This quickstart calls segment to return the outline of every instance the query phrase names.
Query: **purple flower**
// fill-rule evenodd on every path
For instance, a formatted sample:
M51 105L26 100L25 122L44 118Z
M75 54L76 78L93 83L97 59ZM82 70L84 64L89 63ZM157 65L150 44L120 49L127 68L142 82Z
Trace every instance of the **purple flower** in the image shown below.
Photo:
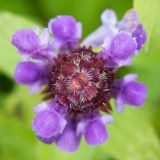
M132 33L137 27L139 24L140 23L139 20L137 13L134 9L129 9L131 10L127 11L123 18L119 23L118 21L118 25L117 23L119 29L122 30L124 30Z
M35 32L30 29L24 29L16 31L12 38L12 43L17 49L18 47L19 52L23 54L35 54L39 51L40 45L40 41L38 36Z
M106 124L108 124L112 123L113 119L112 121L112 116L108 115L102 116L98 113L99 114L91 115L93 116L87 118L87 119L82 120L78 125L77 132L78 135L84 134L85 139L88 144L93 146L98 145L105 143L108 139L109 137L105 127Z
M137 44L137 49L140 50L146 41L147 37L146 33L143 26L140 24L139 24L133 33L132 36L135 37Z
M101 123L101 122L97 120L94 120L90 122L90 124L89 122L85 131L85 136L86 142L90 145L96 145L105 143L105 142L108 138L108 133L106 132L105 125Z
M121 32L118 34L111 40L110 45L103 50L102 49L101 53L98 55L104 58L107 62L107 66L110 67L119 67L129 65L132 63L131 59L136 53L136 47L137 47L135 42L131 36L126 33L122 32ZM106 42L105 40L104 43ZM108 41L107 42L108 44Z
M19 52L25 59L29 59L31 57L35 59L39 59L51 61L51 59L55 58L57 56L52 45L49 40L49 34L48 29L45 28L42 33L43 34L39 35L39 29L37 28L33 29L35 30L28 29L24 29L16 31L12 38L12 44L17 48Z
M33 129L38 137L43 141L47 143L48 141L48 143L53 140L60 134L62 133L65 127L67 122L66 121L62 115L57 112L54 108L56 106L48 106L47 104L43 103L36 107L36 111L37 111L35 119L33 121Z
M55 40L55 45L56 43L57 47L64 49L64 48L66 49L76 47L81 37L81 23L75 21L75 19L71 16L57 16L59 17L50 20L49 24L49 28L53 35Z
M102 25L92 33L84 40L82 44L86 46L99 47L101 47L103 44L105 38L111 37L115 36L118 32L119 30L117 26L117 18L115 12L109 9L106 9L101 15L101 17Z
M31 62L20 62L16 67L15 74L15 78L16 82L21 84L24 85L30 85L34 83L40 79L45 75L44 73L44 69L41 68L40 64Z
M12 43L18 50L20 54L26 60L18 63L15 72L15 79L17 83L29 86L31 93L40 92L43 86L42 94L44 102L34 108L35 116L32 126L35 133L38 139L47 144L55 143L62 151L73 152L77 150L80 144L81 139L84 135L87 144L94 146L105 143L109 138L109 131L105 126L113 122L111 114L112 110L110 103L111 98L115 98L117 111L123 111L125 103L137 107L143 105L146 98L147 90L144 84L137 82L134 75L129 75L118 81L115 77L117 70L122 66L130 65L132 61L132 57L136 55L146 41L146 34L144 28L139 22L135 11L129 11L119 23L115 13L111 10L105 10L101 16L102 25L92 34L81 43L81 23L77 22L72 16L59 16L50 20L48 27L44 29L40 36L37 28L33 30L27 29L20 30L15 33L12 38Z
M101 51L100 56L102 56L106 61L107 66L110 67L118 67L130 65L132 63L131 58L136 55L137 55L139 51L142 47L146 40L146 33L142 24L140 24L138 18L137 13L133 10L129 10L125 15L121 21L117 21L117 18L115 12L111 10L107 9L102 13L101 17L102 25L94 32L84 40L83 45L101 48Z
M123 80L115 80L115 81L113 85L113 96L114 96L116 101L116 105L117 111L122 112L124 111L124 105L127 104L136 107L142 106L144 103L146 99L147 94L147 90L146 86L142 83L136 81L137 75L133 74L128 74L130 75L126 75Z
M72 121L72 123L67 125L64 130L63 134L60 135L57 139L56 143L59 148L63 151L72 152L76 151L79 146L80 142L80 140L81 136L76 134L76 127L74 123Z
M107 9L101 14L101 18L102 24L106 26L106 27L111 26L111 27L116 25L117 23L117 17L114 11L110 10L111 9Z
M21 63L20 61L16 67L15 72L14 78L15 77L16 82L20 84L29 86L31 87L30 91L31 93L35 93L39 91L42 85L46 82L48 75L48 69L45 64L44 64L40 62L34 63L35 62L30 62L22 61Z

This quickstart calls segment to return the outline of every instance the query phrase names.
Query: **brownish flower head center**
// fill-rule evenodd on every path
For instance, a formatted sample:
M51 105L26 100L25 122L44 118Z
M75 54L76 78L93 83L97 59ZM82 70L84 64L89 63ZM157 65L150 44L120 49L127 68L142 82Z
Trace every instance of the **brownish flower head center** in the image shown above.
M85 86L87 86L89 82L87 75L84 73L78 73L78 74L72 77L69 85L69 88L71 92L75 92L78 91L76 92L83 90Z
M107 101L109 100L112 87L113 75L112 70L105 67L104 62L102 58L98 58L96 54L90 49L82 48L72 50L68 53L64 53L59 55L55 62L53 66L52 74L49 80L49 87L52 95L57 99L59 103L69 107L72 111L79 111L81 112L93 110L99 107L99 108L103 107L107 107Z

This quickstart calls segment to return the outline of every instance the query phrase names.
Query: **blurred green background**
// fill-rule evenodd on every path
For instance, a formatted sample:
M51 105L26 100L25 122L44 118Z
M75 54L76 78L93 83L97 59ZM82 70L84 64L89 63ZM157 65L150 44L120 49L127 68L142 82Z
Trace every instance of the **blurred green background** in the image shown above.
M83 160L160 160L160 77L159 73L160 69L160 39L160 0L86 0L6 0L4 1L0 1L0 160ZM122 68L119 74L121 76L127 73L139 73L139 80L145 83L148 87L148 97L144 106L138 109L126 107L125 112L122 114L113 111L114 119L114 123L107 127L110 137L109 141L105 144L97 147L91 147L85 144L84 140L82 140L79 150L72 154L60 152L54 145L45 145L37 140L32 130L31 125L34 115L32 112L32 108L41 101L41 95L28 95L28 91L26 87L22 87L16 84L13 79L14 71L15 66L20 59L15 49L10 43L12 34L17 30L23 28L33 28L35 24L43 27L47 25L49 19L55 16L67 14L72 15L83 24L83 37L85 37L100 25L100 13L106 8L110 8L115 10L119 19L122 18L123 14L130 8L135 8L139 15L141 21L144 25L147 31L148 37L147 43L139 56L135 57L133 65L129 67Z

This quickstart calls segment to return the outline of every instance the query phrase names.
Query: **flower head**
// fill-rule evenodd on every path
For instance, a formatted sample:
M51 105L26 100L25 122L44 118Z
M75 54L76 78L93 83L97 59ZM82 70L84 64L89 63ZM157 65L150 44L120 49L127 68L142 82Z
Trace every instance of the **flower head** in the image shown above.
M102 24L99 28L83 41L81 43L81 23L76 21L72 16L59 16L50 20L47 29L46 27L40 35L37 28L33 30L27 29L18 30L12 37L12 43L18 50L24 60L18 63L15 72L15 79L17 83L29 86L31 93L40 92L43 85L45 89L41 92L44 94L43 102L34 108L36 115L32 123L33 129L38 139L48 144L55 142L58 147L63 151L72 152L77 149L83 135L88 145L94 146L105 143L108 140L109 136L105 126L112 123L113 119L111 115L112 108L109 102L111 98L115 98L117 111L123 112L125 104L132 105L136 107L143 105L146 98L147 89L144 84L136 81L136 75L127 75L121 80L115 78L117 70L122 66L130 65L132 62L132 57L136 55L143 46L146 40L146 33L142 24L139 23L136 12L132 10L127 13L122 20L118 22L116 15L112 10L105 10L101 16ZM102 116L101 112L105 112ZM96 52L98 47L99 52Z

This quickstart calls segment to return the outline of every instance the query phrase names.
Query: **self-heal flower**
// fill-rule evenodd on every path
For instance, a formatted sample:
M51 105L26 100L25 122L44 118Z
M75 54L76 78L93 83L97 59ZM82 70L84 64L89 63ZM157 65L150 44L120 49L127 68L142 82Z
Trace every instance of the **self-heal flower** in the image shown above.
M142 83L136 81L137 77L137 75L135 74L128 74L130 75L126 75L122 80L115 80L113 84L113 90L112 90L114 98L116 99L116 105L117 111L122 112L124 111L124 106L125 104L132 105L134 107L138 107L143 105L145 101L147 95L147 90L146 86Z
M36 113L36 116L33 122L33 129L38 137L40 139L47 143L49 143L53 141L56 137L58 135L62 133L64 129L66 124L66 120L64 118L60 113L56 111L55 106L51 106L46 104L47 103L43 103L39 105L34 109Z
M39 34L39 29L40 28L36 27L32 30L33 29L24 29L16 31L12 38L12 44L18 49L18 53L19 51L20 55L22 55L24 59L28 59L31 57L34 59L49 60L53 59L54 55L56 58L56 55L54 51L50 41L49 40L49 32L47 28L45 28L42 32L42 34Z
M131 59L134 55L135 57L136 49L137 47L135 42L131 36L124 32L120 32L112 39L109 46L104 48L99 55L101 57L102 57L109 63L105 64L110 67L119 67L129 65L132 63ZM105 47L105 43L109 43L105 41L104 40L104 45Z
M146 40L146 33L142 24L140 25L136 12L132 10L127 13L121 21L117 21L116 14L111 10L105 10L101 16L102 25L87 38L83 42L81 39L82 30L81 23L76 21L72 16L59 16L50 20L47 28L45 28L40 35L38 29L25 29L19 30L12 36L12 44L17 48L19 53L23 57L23 61L19 62L15 70L15 79L17 83L29 86L31 93L42 91L43 97L43 102L33 109L36 114L32 124L33 129L38 139L45 143L50 144L54 142L62 151L73 152L78 149L82 137L84 137L88 145L95 146L105 143L109 138L109 132L105 126L112 123L113 119L111 115L112 108L109 102L111 98L115 99L117 111L122 112L126 104L138 107L144 104L147 92L146 86L136 80L136 75L128 75L121 79L115 79L117 71L121 66L131 65L133 56L137 55L143 46ZM43 91L40 90L43 85Z
M31 93L35 93L39 91L40 91L41 86L45 84L47 80L46 78L49 72L48 73L48 68L45 63L39 62L33 62L27 61L23 61L17 64L15 71L15 79L17 83L24 85L30 86L30 91Z
M53 33L55 41L54 42L57 47L64 50L64 49L68 49L75 48L78 44L79 41L81 37L81 23L77 22L76 21L72 16L59 16L56 18L51 19L48 26L51 33Z
M137 45L137 49L140 50L146 41L147 36L143 26L142 24L139 24L132 34L132 35L136 40Z
M118 67L130 65L132 62L131 58L136 55L137 55L139 51L143 46L146 41L146 33L142 24L140 24L136 11L132 10L129 10L124 16L122 20L118 21L117 20L116 13L115 15L114 11L106 9L102 14L101 17L102 25L94 32L90 35L84 40L83 45L97 47L101 47L102 51L100 54L105 60L110 62L106 65L109 65L113 67Z
M94 115L92 118L87 119L89 118L87 118L85 119L78 124L77 130L77 134L84 133L84 134L86 141L89 145L93 145L93 146L105 143L105 142L108 138L108 134L105 128L105 125L108 124L112 123L113 119L112 120L112 116L108 115L103 115L103 116L99 114Z
M17 47L20 53L23 54L31 54L31 55L35 54L39 51L40 47L40 41L38 36L33 30L29 29L24 29L20 30L16 31L16 32L13 36L12 40L12 44Z

